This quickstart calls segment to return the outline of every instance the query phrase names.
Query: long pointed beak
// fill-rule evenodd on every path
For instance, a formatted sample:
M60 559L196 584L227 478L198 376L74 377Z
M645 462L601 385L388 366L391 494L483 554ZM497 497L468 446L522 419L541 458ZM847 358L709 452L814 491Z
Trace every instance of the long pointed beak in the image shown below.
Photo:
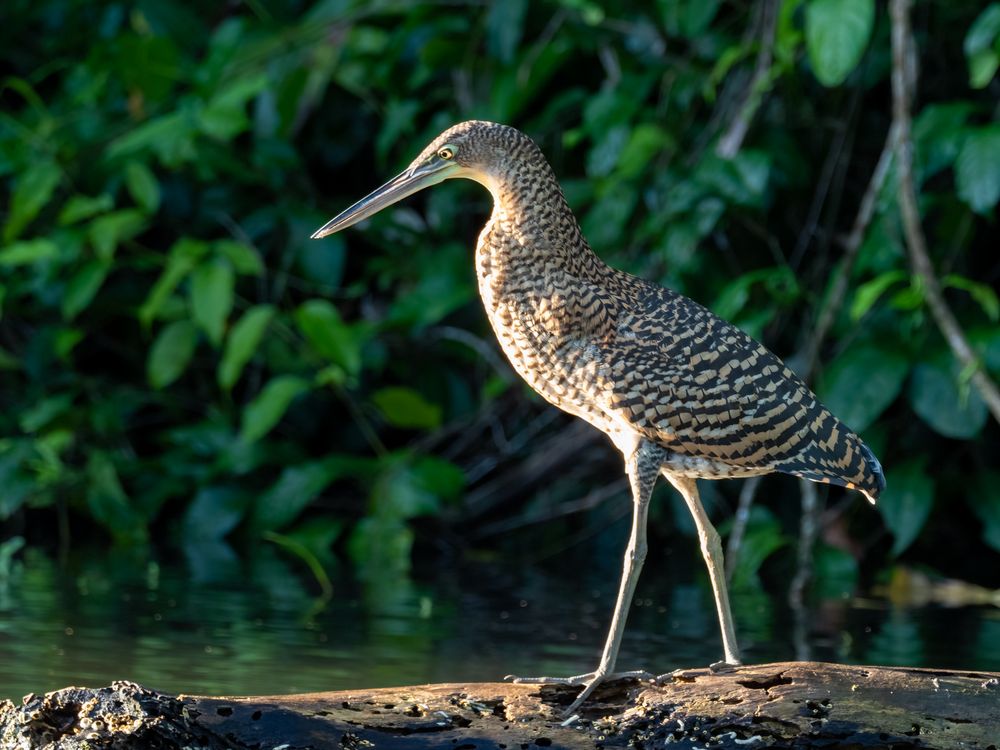
M324 237L353 225L377 213L387 207L425 188L438 183L454 175L458 168L456 163L435 159L402 172L391 180L351 206L332 219L311 235L312 240Z

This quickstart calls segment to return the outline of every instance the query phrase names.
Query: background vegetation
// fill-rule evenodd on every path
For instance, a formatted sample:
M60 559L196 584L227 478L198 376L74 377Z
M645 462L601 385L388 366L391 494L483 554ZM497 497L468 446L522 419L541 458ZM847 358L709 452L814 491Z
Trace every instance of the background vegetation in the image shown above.
M352 560L363 571L399 576L421 550L436 555L495 549L513 529L548 519L538 532L571 538L600 500L627 497L618 457L599 434L564 417L531 394L501 359L477 300L471 250L490 206L484 190L449 183L390 210L364 227L318 242L307 239L326 219L394 174L446 125L473 117L508 122L532 134L548 155L593 246L606 261L683 291L753 333L811 379L823 401L869 442L885 466L889 484L877 517L852 494L821 487L816 575L851 587L901 558L945 574L1000 588L1000 475L997 425L928 313L925 281L912 273L897 201L897 162L885 148L892 120L890 23L886 6L874 0L666 0L605 5L587 0L430 3L269 0L218 5L7 0L0 36L7 71L0 92L0 223L0 564L25 544L63 551L83 542L206 549L223 541L242 547L267 539L308 564L321 584L333 556ZM997 204L1000 193L1000 130L997 113L1000 5L926 0L914 7L916 89L912 133L921 224L946 298L986 372L1000 377ZM738 582L795 567L800 485L790 478L768 478L743 527ZM667 500L653 518L654 534L690 526ZM741 482L705 484L709 501L734 508ZM866 191L873 197L871 221L858 220Z

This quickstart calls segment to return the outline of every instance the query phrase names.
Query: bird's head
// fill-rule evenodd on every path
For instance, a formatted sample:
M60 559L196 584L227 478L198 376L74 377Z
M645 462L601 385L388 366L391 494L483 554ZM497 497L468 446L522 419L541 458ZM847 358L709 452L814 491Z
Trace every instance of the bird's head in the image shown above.
M485 121L467 121L452 126L434 139L404 171L333 218L311 236L316 240L346 228L423 189L451 178L472 179L484 185L496 196L500 171L510 155L525 144L537 150L532 141L512 127Z

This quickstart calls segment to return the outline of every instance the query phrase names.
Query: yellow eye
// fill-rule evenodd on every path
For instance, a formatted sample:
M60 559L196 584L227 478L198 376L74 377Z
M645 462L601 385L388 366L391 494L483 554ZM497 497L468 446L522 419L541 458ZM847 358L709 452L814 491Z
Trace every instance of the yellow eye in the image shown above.
M454 149L450 146L443 146L437 153L438 157L445 160L451 160L454 156Z

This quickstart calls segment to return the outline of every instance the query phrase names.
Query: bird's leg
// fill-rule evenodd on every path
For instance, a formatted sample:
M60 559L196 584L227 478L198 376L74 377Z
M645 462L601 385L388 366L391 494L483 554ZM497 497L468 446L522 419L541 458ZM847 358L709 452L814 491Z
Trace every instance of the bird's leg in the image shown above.
M682 495L694 519L697 529L702 553L707 566L714 595L721 629L726 665L737 665L741 663L736 638L733 618L731 613L725 577L723 552L719 535L707 516L701 503L695 479L679 477L664 472L664 476Z
M629 478L633 496L633 518L630 538L624 555L622 576L618 595L609 631L599 665L593 672L568 678L513 678L514 682L529 683L583 685L584 688L565 713L572 714L602 681L611 678L631 676L635 677L650 676L644 671L612 674L620 647L628 612L647 550L646 529L649 501L662 461L662 449L652 444L643 442L633 454L626 459L626 471Z

